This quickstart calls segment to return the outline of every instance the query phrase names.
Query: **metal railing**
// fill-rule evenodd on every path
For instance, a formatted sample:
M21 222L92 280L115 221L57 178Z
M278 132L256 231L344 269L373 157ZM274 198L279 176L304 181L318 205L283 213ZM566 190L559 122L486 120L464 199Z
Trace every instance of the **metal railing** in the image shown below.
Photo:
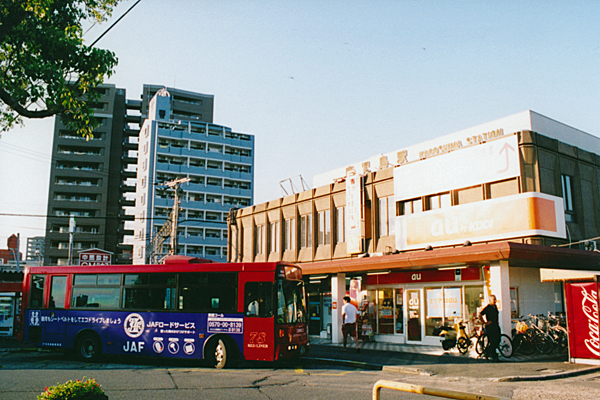
M373 400L379 400L380 390L383 388L395 390L412 393L422 394L453 399L470 400L508 400L508 399L500 397L454 391L442 389L431 388L410 384L385 380L378 380L373 387Z

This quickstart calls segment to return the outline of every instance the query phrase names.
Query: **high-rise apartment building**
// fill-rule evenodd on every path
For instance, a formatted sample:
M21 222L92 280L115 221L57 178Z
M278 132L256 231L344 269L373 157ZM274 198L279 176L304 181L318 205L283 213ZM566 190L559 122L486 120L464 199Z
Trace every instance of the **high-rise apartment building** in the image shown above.
M246 206L252 203L253 152L253 136L234 134L229 128L213 125L214 96L170 88L165 88L170 94L168 105L157 108L151 105L154 95L165 87L158 85L144 85L139 100L126 99L126 90L107 84L97 88L101 95L95 106L95 117L101 121L91 140L76 136L57 118L55 124L47 216L45 249L42 253L45 265L66 265L69 261L69 219L74 216L75 222L72 249L72 264L77 263L78 251L97 247L112 252L114 264L132 263L132 244L123 244L135 233L130 229L134 216L136 182L152 185L182 176L190 177L192 181L184 189L193 190L184 196L185 213L182 218L183 235L190 240L182 241L182 252L217 259L226 259L226 233L225 216L232 205ZM164 215L172 205L172 200L159 192L156 201L156 209L145 208L145 215L151 215L143 241L136 240L136 245L144 247L150 239L154 228L165 223ZM158 129L157 141L150 151L147 144L143 149L144 160L152 160L152 170L140 170L141 174L138 178L136 172L140 127L144 124ZM156 193L146 187L141 201L145 202ZM176 137L183 127L195 134L188 137ZM202 129L206 132L204 140L198 137L196 132ZM142 212L135 209L136 218ZM201 222L201 227L191 228Z
M44 258L45 242L45 237L41 236L36 236L38 237L33 237L27 238L26 260L29 261L41 262Z
M53 158L50 177L44 258L45 265L66 265L69 261L69 219L74 216L76 225L73 237L73 263L77 262L77 252L84 249L99 248L113 252L117 263L130 262L130 250L121 246L126 232L124 224L125 220L133 217L125 215L124 207L134 205L133 201L127 199L127 193L135 192L135 185L127 179L135 179L135 170L127 167L136 162L133 152L137 149L137 138L139 130L141 102L127 103L125 90L111 85L103 85L97 88L101 95L95 106L95 116L101 123L95 130L93 138L87 140L74 134L56 117L52 154ZM128 111L135 115L128 116Z
M154 240L167 221L173 208L175 192L165 184L179 180L186 180L181 184L178 196L181 200L178 223L177 248L176 253L222 261L227 261L227 214L231 208L249 206L253 200L254 135L234 133L230 128L212 123L212 113L213 97L169 88L160 91L151 98L156 91L145 88L142 103L149 111L140 131L137 173L133 258L135 264L147 263L168 254L170 241Z

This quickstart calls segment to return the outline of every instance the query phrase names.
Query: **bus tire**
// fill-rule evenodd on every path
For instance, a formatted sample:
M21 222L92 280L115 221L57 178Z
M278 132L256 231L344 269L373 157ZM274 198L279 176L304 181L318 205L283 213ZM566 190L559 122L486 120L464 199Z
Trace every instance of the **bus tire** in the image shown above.
M97 361L101 358L102 352L102 344L100 339L97 334L93 333L83 333L77 338L75 347L77 355L82 361L93 362Z
M212 366L218 369L222 369L230 364L229 359L230 355L229 353L230 349L227 345L225 340L221 338L217 338L212 340L208 349L208 359L211 365Z

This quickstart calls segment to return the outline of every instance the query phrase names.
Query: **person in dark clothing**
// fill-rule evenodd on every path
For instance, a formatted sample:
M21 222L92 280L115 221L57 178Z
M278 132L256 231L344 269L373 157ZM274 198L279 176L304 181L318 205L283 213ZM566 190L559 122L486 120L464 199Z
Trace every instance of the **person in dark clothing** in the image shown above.
M489 303L480 313L479 317L483 321L485 328L485 332L489 339L489 344L485 350L485 355L487 358L491 358L495 361L498 361L498 355L496 351L499 345L501 332L499 325L499 312L496 303L496 298L494 294L489 297Z

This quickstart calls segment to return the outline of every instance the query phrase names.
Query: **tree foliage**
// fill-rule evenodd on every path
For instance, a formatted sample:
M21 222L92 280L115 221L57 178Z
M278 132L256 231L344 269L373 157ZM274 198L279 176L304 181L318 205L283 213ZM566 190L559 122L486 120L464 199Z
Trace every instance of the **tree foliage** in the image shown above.
M65 124L77 134L89 138L97 124L91 104L100 96L94 89L113 73L117 62L115 54L108 50L99 49L84 44L82 23L99 23L105 21L120 0L1 0L0 8L0 130L5 131L22 122L22 117L33 118L43 118L59 114Z

